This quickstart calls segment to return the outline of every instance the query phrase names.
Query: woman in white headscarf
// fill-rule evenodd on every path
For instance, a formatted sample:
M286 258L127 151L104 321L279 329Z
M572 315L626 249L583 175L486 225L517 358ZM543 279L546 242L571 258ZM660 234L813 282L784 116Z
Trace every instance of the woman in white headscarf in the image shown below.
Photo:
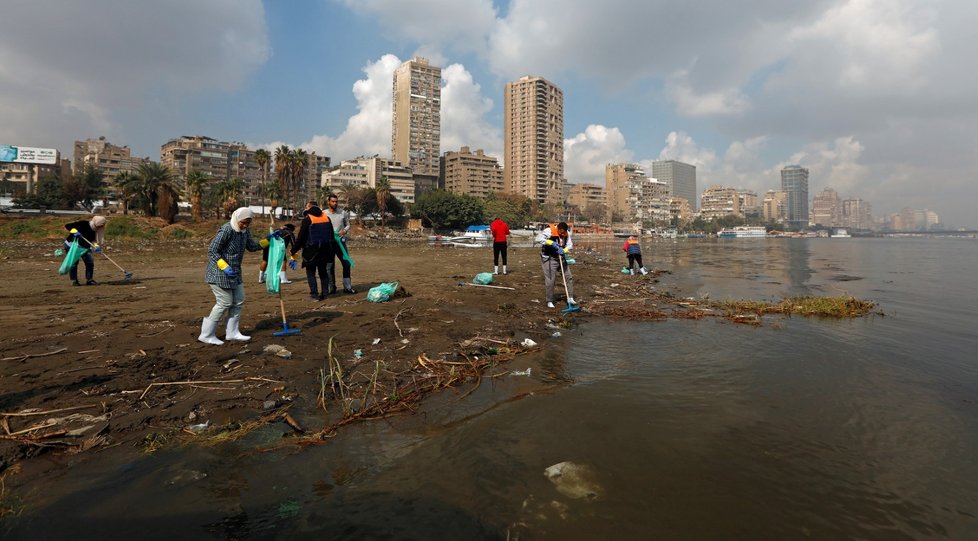
M105 228L107 220L104 216L95 215L91 219L73 222L63 225L68 232L65 242L65 248L69 250L71 241L78 239L81 247L89 249L79 258L85 265L86 285L100 285L94 279L94 258L91 254L101 252L101 245L104 241L105 235ZM78 263L76 262L70 269L69 274L72 285L77 286L81 285L78 279Z
M248 230L252 221L253 214L250 209L243 207L234 211L229 222L221 227L210 244L208 252L208 264L206 269L205 278L216 298L216 303L209 315L203 319L199 341L220 346L223 342L215 336L217 326L227 312L226 340L248 341L250 337L240 333L240 314L245 298L244 284L242 278L241 264L245 250L250 251L258 251L269 242L264 238L259 244L252 239Z

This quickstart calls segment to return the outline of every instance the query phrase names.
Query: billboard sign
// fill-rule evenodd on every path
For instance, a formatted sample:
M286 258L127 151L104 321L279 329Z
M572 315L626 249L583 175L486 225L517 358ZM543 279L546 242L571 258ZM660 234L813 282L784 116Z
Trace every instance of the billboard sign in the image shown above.
M52 165L57 163L57 150L55 149L28 147L22 147L7 145L0 145L0 162L9 162L33 164L47 164Z

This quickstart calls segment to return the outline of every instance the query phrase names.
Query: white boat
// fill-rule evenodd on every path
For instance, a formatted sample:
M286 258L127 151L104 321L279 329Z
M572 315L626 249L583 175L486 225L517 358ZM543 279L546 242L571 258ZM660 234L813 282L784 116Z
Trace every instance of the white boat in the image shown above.
M719 231L718 236L720 238L766 238L768 235L765 227L761 226L738 226L731 228L725 228Z
M460 235L442 239L442 241L458 246L471 247L484 247L492 243L493 237L488 225L471 225Z
M835 228L830 236L833 238L851 238L851 236L845 228Z

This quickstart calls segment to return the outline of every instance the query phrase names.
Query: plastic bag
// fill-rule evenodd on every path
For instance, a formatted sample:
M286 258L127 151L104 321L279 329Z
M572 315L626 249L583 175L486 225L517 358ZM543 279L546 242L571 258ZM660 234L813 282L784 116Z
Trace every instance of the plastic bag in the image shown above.
M491 273L487 272L483 272L476 275L473 280L473 283L481 285L487 285L491 283L493 279Z
M269 250L268 257L267 272L265 280L267 293L276 294L280 292L280 270L284 261L285 253L284 241L280 238L276 237L269 238Z
M343 242L341 238L338 234L334 232L334 238L336 243L339 247L342 254L342 258L347 261L350 265L351 269L355 267L355 264L352 259L349 255Z
M58 271L62 275L67 274L73 266L77 264L79 260L88 250L87 248L83 248L77 239L74 239L71 243L66 255Z
M398 282L391 282L389 283L382 283L375 287L370 289L367 294L367 300L371 302L386 302L395 293L398 288Z
M630 274L630 271L628 267L622 267L621 272L623 274Z

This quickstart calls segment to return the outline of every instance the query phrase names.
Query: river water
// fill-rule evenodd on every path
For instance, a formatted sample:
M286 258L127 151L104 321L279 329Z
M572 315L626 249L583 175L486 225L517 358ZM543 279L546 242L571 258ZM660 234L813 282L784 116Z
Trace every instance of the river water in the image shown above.
M434 398L422 414L348 428L326 446L259 454L253 448L278 438L283 427L269 426L241 442L216 448L180 448L121 463L112 460L65 471L56 484L31 495L35 502L6 534L12 538L136 539L489 539L978 539L978 284L978 243L973 239L678 239L644 243L647 266L672 270L655 286L697 297L774 300L786 295L850 295L878 302L884 314L844 321L769 317L760 328L718 320L647 322L588 320L547 343L544 352L515 360L510 370L531 369L529 376L503 375L460 402L453 394ZM582 484L566 475L555 483L544 474L545 468L569 461L584 471ZM590 246L621 258L618 243Z

